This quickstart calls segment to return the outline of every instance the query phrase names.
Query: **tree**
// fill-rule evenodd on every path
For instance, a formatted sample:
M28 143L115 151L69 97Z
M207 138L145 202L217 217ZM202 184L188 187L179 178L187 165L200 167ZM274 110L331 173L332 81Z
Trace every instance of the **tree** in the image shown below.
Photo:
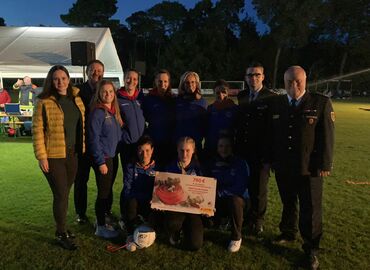
M272 82L272 88L276 88L276 81L279 64L279 59L282 49L287 48L299 48L307 43L310 32L315 25L318 18L320 18L321 13L322 1L320 0L295 0L283 2L276 0L252 0L253 3L261 20L270 27L270 34L273 39L277 47L276 50L274 62L274 68Z
M69 10L69 14L60 15L61 20L68 25L78 26L101 27L117 26L119 24L117 20L109 20L117 11L117 0L106 0L102 1L98 0L77 0Z
M1 16L0 19L0 26L6 26L5 21Z
M341 47L341 58L338 71L340 76L342 76L348 61L349 57L352 53L363 50L360 48L369 48L369 32L370 24L369 20L370 14L370 2L367 0L361 0L355 1L343 0L337 1L332 0L326 1L325 5L330 14L324 22L322 38L333 40ZM338 91L340 88L340 80L337 86ZM367 56L366 52L363 56Z

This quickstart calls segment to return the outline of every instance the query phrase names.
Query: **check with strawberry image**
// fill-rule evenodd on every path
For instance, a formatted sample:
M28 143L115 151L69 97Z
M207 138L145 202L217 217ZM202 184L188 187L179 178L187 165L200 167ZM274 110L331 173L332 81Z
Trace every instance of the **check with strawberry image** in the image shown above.
M159 210L163 210L198 214L202 214L213 217L215 208L216 184L217 184L216 179L207 177L160 172L156 172L155 180L152 199L151 208Z

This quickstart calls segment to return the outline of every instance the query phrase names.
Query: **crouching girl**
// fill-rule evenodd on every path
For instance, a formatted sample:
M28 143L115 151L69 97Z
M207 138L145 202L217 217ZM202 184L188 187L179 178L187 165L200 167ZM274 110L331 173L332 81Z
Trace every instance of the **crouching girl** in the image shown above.
M197 250L201 248L203 244L203 225L201 215L197 214L174 212L166 212L166 222L170 236L169 240L171 245L177 245L180 241L181 232L183 232L185 249L193 250ZM190 175L202 175L199 163L195 153L196 149L194 140L189 137L183 137L179 139L177 146L178 157L176 161L172 162L166 169L167 172Z
M241 245L242 239L241 231L243 222L243 211L245 204L245 200L248 196L247 189L247 184L249 176L249 168L246 162L233 155L232 140L230 137L225 136L221 136L218 141L217 148L217 156L211 164L211 172L213 177L217 179L216 211L215 218L216 224L219 224L224 217L230 219L231 231L231 240L227 249L231 252L235 252L239 251Z
M150 203L152 196L155 173L155 162L152 158L154 148L152 139L148 136L144 135L139 140L137 144L137 156L134 162L126 164L124 172L124 184L121 201L121 214L129 236L132 235L136 227L145 221L149 221L151 224L150 216L151 212Z

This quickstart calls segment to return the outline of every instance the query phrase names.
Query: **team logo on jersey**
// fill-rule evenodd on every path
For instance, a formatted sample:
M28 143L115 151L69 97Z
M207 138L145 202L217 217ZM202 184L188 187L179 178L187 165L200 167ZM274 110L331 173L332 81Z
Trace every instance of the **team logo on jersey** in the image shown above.
M280 117L280 115L276 114L277 115L273 115L272 118L273 119L279 119Z

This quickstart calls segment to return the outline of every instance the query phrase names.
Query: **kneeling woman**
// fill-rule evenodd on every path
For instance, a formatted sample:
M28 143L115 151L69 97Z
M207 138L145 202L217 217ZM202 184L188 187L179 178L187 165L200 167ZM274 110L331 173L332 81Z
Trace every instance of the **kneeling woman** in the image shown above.
M112 226L105 224L105 213L109 211L109 196L112 192L112 188L115 169L113 160L116 154L117 145L121 137L121 132L122 120L120 116L119 108L115 92L115 87L111 81L102 80L98 85L97 90L91 108L88 124L88 143L91 155L93 159L93 168L95 173L98 192L95 204L95 210L97 221L97 225L95 235L105 238L113 238L118 236L118 232L114 230Z
M227 249L231 252L236 252L240 249L242 238L241 232L243 220L243 211L245 203L245 199L248 197L247 188L247 184L249 176L249 168L246 162L238 158L233 155L232 142L231 137L221 136L218 141L217 148L217 156L213 162L212 161L211 170L212 176L217 179L216 211L215 219L217 225L222 218L229 218L231 222L231 240Z
M201 215L197 214L174 212L166 212L166 222L170 236L169 240L171 245L177 245L180 241L181 230L184 234L184 243L186 248L190 250L197 250L201 248L203 244L203 225ZM166 169L167 172L190 175L202 175L199 163L195 153L196 149L194 140L190 137L183 137L179 139L177 145L178 159L169 165Z
M152 196L155 173L155 162L152 158L154 148L152 139L148 136L144 134L139 140L137 144L137 158L133 163L129 163L125 166L124 177L124 184L121 201L121 213L129 236L132 235L136 227L141 224L143 220L149 220L151 211L150 204Z
M47 74L42 93L38 96L40 100L37 104L33 117L33 142L34 152L40 167L48 182L53 194L53 212L56 225L56 238L58 243L65 249L74 250L77 248L73 240L73 235L66 228L66 218L68 206L69 191L74 181L77 170L77 153L82 154L85 148L84 141L84 117L85 109L82 100L78 95L79 89L71 86L70 77L67 69L63 66L56 65L52 67Z

